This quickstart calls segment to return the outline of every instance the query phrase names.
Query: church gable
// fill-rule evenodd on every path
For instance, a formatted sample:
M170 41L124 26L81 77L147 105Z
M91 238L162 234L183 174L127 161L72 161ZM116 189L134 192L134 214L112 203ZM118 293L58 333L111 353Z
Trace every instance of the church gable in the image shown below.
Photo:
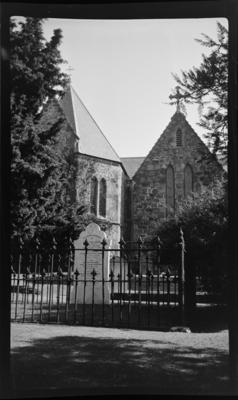
M188 123L184 115L180 112L176 112L171 119L169 124L149 153L134 176L133 203L134 235L136 236L145 232L148 233L148 225L151 232L160 222L177 212L179 203L192 192L198 192L214 180L216 176L220 176L223 172L222 168L203 142Z
M41 115L40 124L42 130L52 128L53 125L59 121L61 121L60 130L58 137L57 145L63 153L69 155L74 153L75 149L75 142L76 136L71 126L66 118L64 113L57 100L53 98L50 102L45 105Z
M135 174L134 178L136 179L139 175L144 173L144 171L155 170L162 166L162 167L166 167L170 162L174 162L176 157L176 164L180 158L182 164L190 161L198 165L201 161L209 163L211 168L216 170L222 170L221 166L211 153L204 143L189 124L182 113L176 112L172 117L170 122L141 165ZM158 165L157 161L161 161ZM193 157L195 154L195 160ZM158 160L159 156L161 160Z

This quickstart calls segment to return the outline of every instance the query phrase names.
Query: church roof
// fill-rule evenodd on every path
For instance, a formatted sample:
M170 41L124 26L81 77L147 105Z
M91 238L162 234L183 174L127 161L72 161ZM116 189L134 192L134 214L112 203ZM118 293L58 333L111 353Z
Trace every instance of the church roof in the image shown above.
M121 158L121 161L124 166L129 177L132 178L142 163L144 161L145 157L123 157L125 158Z
M70 85L62 99L59 102L62 109L69 124L78 138L79 140L79 152L83 154L89 155L121 163L121 160L89 112L86 107L73 88Z

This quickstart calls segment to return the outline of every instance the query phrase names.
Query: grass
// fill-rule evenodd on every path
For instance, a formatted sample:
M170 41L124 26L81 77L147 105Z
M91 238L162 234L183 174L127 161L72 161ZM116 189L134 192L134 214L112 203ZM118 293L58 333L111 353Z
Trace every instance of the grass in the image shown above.
M59 396L86 394L129 394L153 393L160 394L225 394L229 393L228 366L228 331L221 326L207 332L194 332L190 333L154 331L78 326L30 324L13 323L11 331L13 397L28 397Z

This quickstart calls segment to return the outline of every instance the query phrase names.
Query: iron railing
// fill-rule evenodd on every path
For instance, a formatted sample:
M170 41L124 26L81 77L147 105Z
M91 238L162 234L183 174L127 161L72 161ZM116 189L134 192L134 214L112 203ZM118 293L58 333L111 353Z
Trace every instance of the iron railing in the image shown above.
M26 249L21 245L12 253L11 278L11 317L13 321L52 323L63 323L84 325L113 326L156 329L168 324L181 323L183 316L183 298L180 293L183 286L180 259L177 265L162 265L160 258L160 242L152 243L142 243L140 238L136 243L125 243L122 239L117 248L108 249L105 242L101 242L101 248L91 248L86 240L83 248L75 249L72 242L63 249L57 248L55 240L48 252L41 249L38 243L30 249ZM78 258L82 261L77 265ZM105 270L105 259L107 265Z

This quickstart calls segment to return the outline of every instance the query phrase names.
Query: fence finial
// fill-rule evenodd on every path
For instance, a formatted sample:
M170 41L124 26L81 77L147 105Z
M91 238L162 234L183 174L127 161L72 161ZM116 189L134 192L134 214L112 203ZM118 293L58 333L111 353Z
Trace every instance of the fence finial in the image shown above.
M77 281L78 277L80 274L77 268L74 273L74 274L76 278Z
M86 238L83 244L85 247L86 250L89 245L89 243L87 239L87 238Z
M120 247L122 247L126 244L122 236L119 242Z
M53 235L52 240L52 250L55 251L56 251L57 245L57 243L55 238Z
M40 241L38 237L36 237L35 240L35 250L38 251L40 246Z
M107 245L107 242L105 238L104 237L101 243L103 248Z
M93 282L94 280L95 282L95 278L97 274L97 273L93 267L93 271L91 273Z
M24 242L21 236L19 236L18 239L18 244L19 250L22 250L23 246L24 246Z
M159 236L160 235L157 235L156 240L157 247L160 248L162 244L162 242Z

